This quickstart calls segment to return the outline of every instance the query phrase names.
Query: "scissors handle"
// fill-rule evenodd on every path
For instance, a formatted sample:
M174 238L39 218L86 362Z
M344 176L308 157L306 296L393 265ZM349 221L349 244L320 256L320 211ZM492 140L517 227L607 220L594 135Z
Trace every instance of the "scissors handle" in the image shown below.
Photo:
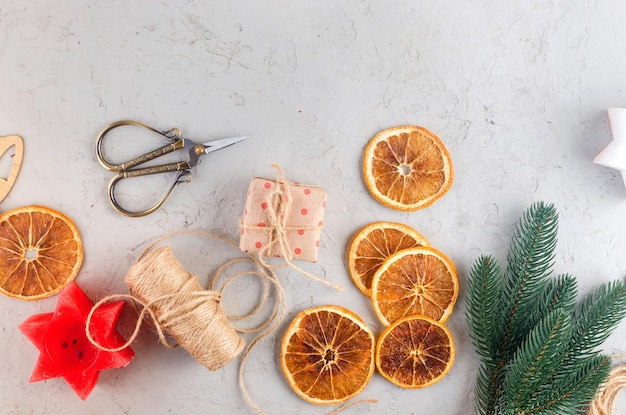
M126 171L144 163L180 149L184 148L184 138L164 146L151 152L145 154L121 164L117 165L110 165L117 171ZM146 174L153 174L151 173L143 173ZM173 171L171 170L164 170L167 171ZM142 170L147 170L145 169L139 169Z
M186 170L180 170L172 183L168 189L158 202L153 206L142 211L130 211L121 206L117 200L115 194L115 189L120 180L130 177L128 174L134 172L146 169L140 169L138 170L133 170L126 172L121 172L110 181L108 188L109 199L112 206L116 211L125 216L132 217L141 217L152 213L161 207L161 206L167 199L173 190L178 184L190 182L192 179L192 175L190 171ZM175 170L167 170L171 172Z
M184 139L180 139L180 130L173 128L167 131L162 132L141 122L130 120L122 120L110 124L99 133L96 143L96 153L98 160L102 166L108 170L115 171L123 171L144 163L171 152L184 148L185 143ZM121 126L134 126L143 128L151 131L163 137L171 143L158 149L121 164L114 164L110 162L104 157L102 148L105 136L112 130Z
M175 162L172 163L130 170L124 169L119 172L120 179L129 178L147 175L163 173L171 172L176 171L187 170L191 168L190 162Z

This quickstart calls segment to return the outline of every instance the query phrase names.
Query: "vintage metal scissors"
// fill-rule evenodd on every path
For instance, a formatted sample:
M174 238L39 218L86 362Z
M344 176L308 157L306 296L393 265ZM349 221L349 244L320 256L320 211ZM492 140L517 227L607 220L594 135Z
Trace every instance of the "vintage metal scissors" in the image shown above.
M118 172L110 181L108 187L108 196L113 208L125 216L134 217L144 216L154 212L165 202L173 190L178 184L191 182L192 177L191 169L197 165L201 156L205 155L232 145L249 137L243 136L220 139L198 144L186 138L181 137L181 132L177 127L166 131L160 131L140 122L131 120L121 120L113 123L104 128L98 135L96 143L96 155L101 165L108 170ZM105 159L103 152L103 145L104 137L113 129L122 126L131 126L140 127L151 131L159 135L169 142L167 145L123 163L119 164L114 164ZM115 195L116 184L121 180L128 178L154 174L166 173L168 172L178 172L169 188L160 200L153 206L141 211L131 211L120 206ZM160 157L178 150L183 150L186 157L181 161L141 168L133 168Z

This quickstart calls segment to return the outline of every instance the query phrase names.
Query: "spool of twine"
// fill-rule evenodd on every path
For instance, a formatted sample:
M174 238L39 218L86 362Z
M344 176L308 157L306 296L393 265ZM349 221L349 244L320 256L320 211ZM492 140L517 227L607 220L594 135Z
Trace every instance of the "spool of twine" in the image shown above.
M611 371L608 379L602 390L598 396L590 405L587 411L587 415L611 415L613 412L614 401L620 391L626 387L626 365L621 365L613 368ZM625 355L619 355L622 357Z
M212 291L205 291L198 281L198 277L185 270L167 245L151 251L130 268L125 280L134 296L144 304L150 304L158 325L176 340L178 344L189 352L194 359L212 371L219 369L235 358L243 350L245 343L222 310L220 304L220 293Z

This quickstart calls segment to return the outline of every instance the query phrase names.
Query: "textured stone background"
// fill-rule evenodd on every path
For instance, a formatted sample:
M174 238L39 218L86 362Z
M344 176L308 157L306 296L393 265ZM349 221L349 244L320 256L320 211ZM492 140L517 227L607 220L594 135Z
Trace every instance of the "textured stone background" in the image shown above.
M377 220L399 221L415 227L457 264L463 289L449 325L457 341L457 360L450 374L437 385L423 390L400 390L376 374L362 397L379 399L379 404L353 407L345 413L470 414L477 362L464 319L464 290L468 270L477 255L488 252L504 262L513 224L529 204L540 199L555 203L561 215L555 272L576 274L582 294L603 282L624 277L626 237L626 191L618 172L592 164L592 159L611 139L605 109L626 104L624 86L625 1L394 1L248 2L204 1L66 1L32 2L1 0L0 5L0 135L20 134L25 139L26 152L21 175L1 210L37 203L63 211L77 223L85 243L85 260L77 281L92 299L127 291L122 277L149 241L170 232L183 229L212 231L236 241L248 182L252 176L274 176L270 163L279 162L290 179L323 186L329 194L319 262L300 266L345 288L341 294L285 269L280 274L288 299L288 320L305 307L338 303L358 313L378 333L382 330L367 300L352 285L345 267L344 250L351 236L364 225ZM16 327L31 314L52 311L57 297L27 303L0 297L1 412L13 414L145 414L251 413L237 389L237 362L210 373L181 349L170 351L159 344L156 335L146 327L133 346L138 355L126 369L105 371L88 401L81 402L62 379L28 384L38 353ZM189 137L203 140L248 133L252 139L207 158L197 167L195 181L180 188L159 212L141 219L122 218L109 207L105 189L110 176L94 159L95 136L107 123L124 118L139 119L163 130L176 125ZM423 124L446 142L455 162L456 180L448 195L423 211L402 214L378 204L368 193L361 176L362 149L379 130L401 124ZM286 320L273 338L262 341L249 358L245 379L253 401L268 413L328 413L301 400L287 386L277 364L277 348ZM194 236L171 240L186 267L204 277L238 251ZM234 311L247 310L259 285L242 279L231 292L227 306ZM112 143L109 151L120 159L156 143L140 138ZM626 352L626 325L622 324L606 345L608 352ZM164 182L152 178L144 186L147 193ZM616 413L626 414L626 397L620 396ZM126 312L122 329L132 325L132 313Z

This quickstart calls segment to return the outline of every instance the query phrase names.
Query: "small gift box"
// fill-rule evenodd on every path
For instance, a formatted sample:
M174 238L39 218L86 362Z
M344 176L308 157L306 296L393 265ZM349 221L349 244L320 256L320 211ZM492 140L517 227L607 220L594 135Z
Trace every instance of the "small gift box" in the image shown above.
M282 257L288 260L295 259L313 262L317 262L317 255L320 242L320 236L326 204L326 191L319 186L303 185L296 182L289 183L283 177L279 179L253 178L249 187L243 217L241 221L241 234L239 247L242 251L259 255L263 257Z

